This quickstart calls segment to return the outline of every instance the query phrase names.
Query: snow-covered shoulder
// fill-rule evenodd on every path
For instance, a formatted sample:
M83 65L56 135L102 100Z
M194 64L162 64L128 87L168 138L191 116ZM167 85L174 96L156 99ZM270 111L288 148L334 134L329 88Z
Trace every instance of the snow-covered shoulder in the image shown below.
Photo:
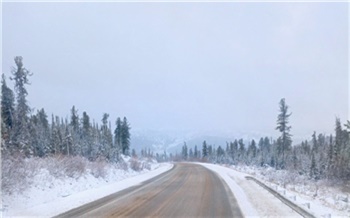
M96 200L122 190L139 184L171 169L174 165L167 163L155 163L150 164L149 169L145 169L140 171L117 169L109 170L110 172L107 176L95 178L92 174L88 173L78 178L65 178L58 180L51 175L47 170L41 170L35 177L30 188L22 193L18 194L9 194L3 195L3 209L2 213L3 217L26 216L40 216L49 217L54 216Z
M278 216L279 217L300 217L300 215L293 210L254 181L245 179L247 176L254 177L259 173L255 170L252 174L252 167L247 170L243 170L232 169L232 166L225 166L203 163L197 163L217 173L228 185L237 200L238 205L239 205L244 216L249 217L253 216L264 217ZM294 191L288 190L282 187L264 180L259 175L258 179L277 192L294 203L297 206L304 209L316 217L348 217L348 214L344 211L335 210L335 208L331 208L321 204L317 199L310 198Z
M232 170L228 168L212 164L204 163L195 163L201 165L217 173L227 184L236 198L242 212L245 217L252 216L257 216L259 215L252 204L245 192L237 183L234 179L232 179L233 170ZM242 175L240 174L236 174L236 176L242 177Z
M245 217L270 217L274 216L279 217L300 217L300 215L295 212L261 187L252 181L250 181L245 178L249 174L242 173L226 167L212 164L202 163L197 163L217 173L227 183L236 199L239 206L242 212Z

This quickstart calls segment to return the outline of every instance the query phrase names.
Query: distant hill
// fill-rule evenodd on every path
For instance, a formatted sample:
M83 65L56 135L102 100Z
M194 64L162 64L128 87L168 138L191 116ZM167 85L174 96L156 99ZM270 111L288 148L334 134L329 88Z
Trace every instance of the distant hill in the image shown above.
M245 141L245 145L254 138L257 142L261 137L267 136L262 134L253 132L248 134L239 133L231 134L221 134L199 133L183 133L179 132L175 133L166 133L161 131L147 130L143 130L141 131L135 131L131 132L131 148L139 152L143 149L150 149L156 153L162 153L165 151L168 153L172 153L181 152L181 148L186 141L188 148L194 148L196 144L199 150L200 148L201 150L203 141L206 140L207 144L212 145L216 147L220 146L226 149L226 142L230 142L241 138Z

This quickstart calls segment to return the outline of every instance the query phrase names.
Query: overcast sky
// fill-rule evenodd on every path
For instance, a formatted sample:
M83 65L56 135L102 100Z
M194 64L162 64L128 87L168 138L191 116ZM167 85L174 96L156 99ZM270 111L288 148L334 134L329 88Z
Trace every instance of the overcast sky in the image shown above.
M2 71L9 78L14 56L23 56L24 66L35 74L30 78L31 84L28 88L30 106L36 109L45 108L46 112L69 118L70 109L74 104L81 115L84 110L99 123L104 112L109 113L112 123L119 116L126 116L134 130L150 129L167 131L182 130L186 131L241 132L260 132L272 135L279 135L275 129L279 100L286 97L286 103L290 106L292 133L295 137L310 136L314 130L320 133L333 133L335 117L340 117L343 123L348 119L349 85L348 70L348 3L343 3L2 3Z

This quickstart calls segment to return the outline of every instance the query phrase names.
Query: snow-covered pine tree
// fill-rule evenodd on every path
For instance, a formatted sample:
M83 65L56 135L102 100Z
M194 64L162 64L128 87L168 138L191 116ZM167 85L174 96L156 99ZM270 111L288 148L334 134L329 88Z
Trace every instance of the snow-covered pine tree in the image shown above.
M291 117L291 113L288 113L288 107L285 102L285 98L282 98L279 103L280 113L277 118L277 125L276 129L280 131L281 132L281 136L279 138L278 143L278 147L279 163L277 163L279 168L284 169L286 164L286 156L291 147L292 141L291 135L290 132L291 126L288 126L289 120L290 115Z
M16 147L20 152L25 154L27 157L33 154L33 148L29 141L30 136L29 133L29 118L30 108L28 105L26 97L27 97L28 93L26 89L25 85L29 85L29 81L28 77L33 75L27 69L23 67L23 58L20 56L16 56L14 59L16 66L17 67L12 69L12 75L11 79L15 81L15 87L17 103L16 106L14 120L14 129L13 142Z
M90 119L87 113L84 110L82 117L81 124L82 122L82 131L81 136L82 140L81 144L82 150L82 156L86 157L87 158L91 157L92 149L92 128L90 123Z
M245 152L245 146L243 142L243 139L239 139L238 143L239 147L238 154L238 162L244 162L245 160L245 155L246 157Z
M109 133L108 122L109 114L105 113L104 113L101 122L102 120L101 133L101 143L99 149L99 155L104 157L107 158L109 152L112 147L109 137L108 131Z
M254 138L251 143L249 145L247 153L247 163L250 164L254 164L256 156L257 150L256 144Z
M116 127L114 131L114 145L116 149L117 155L118 157L120 153L121 155L122 149L122 122L119 116L116 121Z
M182 147L182 160L187 160L188 158L188 150L186 142L184 142L184 145Z
M6 79L4 74L2 74L2 79L1 84L2 82L1 89L1 130L2 142L6 144L2 144L2 148L6 149L10 149L9 144L9 143L11 139L11 131L13 126L14 120L14 102L15 100L13 91L8 87L6 83Z
M52 148L50 146L50 133L49 124L47 118L47 116L44 109L40 109L42 110L38 110L36 115L32 115L31 119L30 120L30 129L29 127L30 133L31 143L33 147L34 151L34 155L37 156L42 157L51 153Z
M126 117L123 118L122 127L121 137L122 153L125 155L129 155L130 143L130 126L128 122Z
M54 115L52 115L51 128L51 132L50 145L52 149L52 152L56 155L62 154L63 152L63 142L62 133L59 125L60 124L55 122Z
M208 150L206 141L203 141L202 150L202 158L208 158Z
M197 159L199 158L198 154L198 150L197 145L195 145L194 150L194 158Z

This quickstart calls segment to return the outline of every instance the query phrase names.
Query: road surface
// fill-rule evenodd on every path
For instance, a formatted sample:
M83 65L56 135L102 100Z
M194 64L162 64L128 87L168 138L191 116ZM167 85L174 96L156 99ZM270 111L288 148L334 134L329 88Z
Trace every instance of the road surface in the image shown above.
M243 217L235 198L231 191L218 175L202 166L194 164L184 163L180 163L175 165L173 169L141 185L133 187L80 207L59 215L58 217Z

